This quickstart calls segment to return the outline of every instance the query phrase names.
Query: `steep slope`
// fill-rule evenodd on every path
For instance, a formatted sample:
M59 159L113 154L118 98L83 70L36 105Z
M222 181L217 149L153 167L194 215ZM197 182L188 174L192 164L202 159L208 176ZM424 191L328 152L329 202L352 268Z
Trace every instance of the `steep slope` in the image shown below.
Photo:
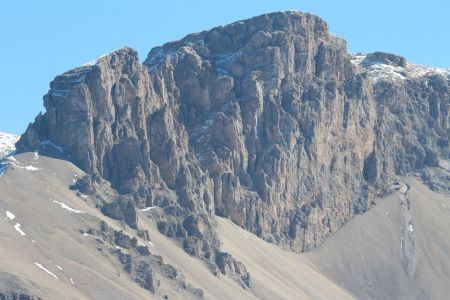
M141 231L125 228L124 224L104 216L96 207L95 197L87 196L70 189L75 179L84 175L82 171L67 161L40 155L36 157L32 154L17 155L0 181L0 236L2 241L0 245L0 298L12 299L21 295L45 299L151 299L166 296L170 299L264 299L263 292L269 290L280 299L286 292L269 283L270 278L266 274L274 273L270 264L257 266L261 271L253 276L256 282L267 282L266 288L259 285L246 290L225 276L216 276L199 260L189 256L179 245L158 232L152 216L158 212L158 208L139 211ZM293 292L305 295L304 299L351 299L351 296L307 265L307 260L297 255L287 253L262 241L250 234L236 229L229 221L219 220L218 232L232 253L250 239L260 251L265 251L265 258L280 266L290 262L292 270L299 268L305 270L295 279L315 283L311 286L305 284L296 286L292 276L277 274L277 279L290 285ZM148 261L146 275L153 274L150 281L155 284L153 292L138 281L134 269L139 261ZM106 237L104 228L123 232L122 239ZM135 252L124 236L136 237L140 251ZM35 171L19 167L27 165L35 166ZM131 258L131 268L125 261L128 253ZM147 234L139 236L140 231ZM191 283L200 289L194 289Z
M344 226L341 230L308 256L319 268L323 272L342 286L354 293L358 299L447 299L450 294L450 255L450 198L432 191L414 178L405 178L407 186L379 202L377 206L364 215L356 218Z
M176 294L175 299L202 298L203 292L194 288L186 281L179 270L165 263L162 258L150 253L148 235L137 232L123 232L124 228L123 224L106 217L96 207L97 201L95 197L84 195L70 189L77 177L83 176L83 172L70 163L64 160L26 153L8 158L8 167L5 173L0 179L0 234L2 241L0 246L1 260L0 298L15 299L21 295L37 297L44 299L129 299L161 298L168 293Z

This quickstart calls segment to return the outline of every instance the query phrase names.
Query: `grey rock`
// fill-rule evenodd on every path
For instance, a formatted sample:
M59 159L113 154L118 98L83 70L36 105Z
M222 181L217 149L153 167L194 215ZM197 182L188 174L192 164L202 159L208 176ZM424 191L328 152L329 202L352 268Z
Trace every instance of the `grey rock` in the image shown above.
M223 252L217 252L215 255L215 260L218 267L221 273L224 274L231 275L234 279L240 283L243 288L249 288L251 283L250 279L250 275L247 271L246 267L240 262L233 258L229 253Z
M42 300L41 296L34 294L36 291L36 286L31 282L27 282L27 279L20 278L15 275L8 273L4 272L0 272L0 300Z
M162 278L169 280L171 284L175 285L177 289L187 295L196 299L203 298L203 291L189 284L180 270L173 266L164 262L162 257L157 255L152 254L148 247L143 245L139 245L137 238L130 236L122 231L113 230L106 222L101 221L98 228L90 228L87 232L95 237L99 245L97 250L107 252L116 258L126 273L140 286L154 294L157 294Z
M102 213L114 219L118 220L122 220L132 228L137 229L137 217L135 203L132 199L120 198L113 202L109 203L105 203L101 209Z
M407 63L406 58L394 54L382 52L375 52L367 55L363 63L363 65L367 66L373 64L379 64L392 65L400 67L406 67Z
M161 212L155 215L159 230L168 236L181 239L186 252L218 264L233 273L229 263L213 254L221 249L211 217L215 214L230 218L234 223L286 249L301 252L318 246L354 216L370 209L378 196L388 193L388 186L395 176L419 172L430 166L437 166L440 159L449 157L449 78L432 72L426 75L412 74L404 57L378 52L369 55L359 64L346 52L346 41L330 34L326 23L316 16L294 12L279 12L261 16L194 34L151 50L142 66L135 50L124 48L103 56L93 64L74 69L56 77L44 99L46 112L36 118L16 145L22 149L39 148L39 141L48 140L63 147L77 165L90 174L100 174L121 196L105 205L102 211L111 218L122 219L133 228L137 228L136 209L151 205L160 206ZM376 67L386 65L396 70L394 75Z

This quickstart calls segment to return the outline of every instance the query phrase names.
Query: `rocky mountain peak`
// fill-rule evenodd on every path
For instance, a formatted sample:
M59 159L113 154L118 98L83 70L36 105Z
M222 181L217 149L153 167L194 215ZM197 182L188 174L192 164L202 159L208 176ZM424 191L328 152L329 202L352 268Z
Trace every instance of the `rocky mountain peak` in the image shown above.
M189 46L198 52L202 56L208 57L217 53L229 53L242 50L242 47L247 44L251 45L256 42L266 43L270 40L267 35L276 34L280 36L284 34L293 34L301 36L314 36L314 38L327 40L331 38L336 38L329 35L328 26L322 19L314 15L291 11L266 14L229 24L230 25L216 27L209 30L189 35L179 41L169 43L151 50L144 64L151 68L162 59L161 55L173 52L178 50L184 46ZM265 45L259 44L260 47Z
M357 53L351 56L351 60L354 65L363 69L369 76L372 82L376 83L380 81L393 81L398 84L402 84L409 80L423 80L429 77L435 77L440 78L445 81L448 81L450 77L450 69L430 67L421 65L412 64L407 62L406 58L393 54L378 52L366 54Z
M448 157L449 149L447 112L450 90L447 76L417 76L399 86L394 80L408 78L409 66L403 57L379 52L362 57L348 55L344 40L329 34L327 24L317 16L289 11L264 15L194 34L152 49L142 66L135 50L124 48L56 77L44 99L46 113L39 115L17 144L22 151L40 148L40 141L47 140L62 147L76 165L92 175L78 185L94 193L101 180L107 180L119 194L113 199L105 199L102 211L113 218L124 220L130 227L137 228L136 209L157 205L164 212L154 218L161 233L182 240L185 251L218 265L226 255L218 254L219 243L212 221L213 214L227 217L235 223L284 248L299 252L315 248L355 215L363 213L376 203L377 197L389 192L388 185L397 175L423 171L427 166L437 166L440 157ZM245 270L232 270L236 279L247 284Z
M374 64L381 64L394 66L401 67L406 67L407 63L406 58L403 57L398 55L382 52L375 52L367 55L366 56L362 63L366 67L370 66Z

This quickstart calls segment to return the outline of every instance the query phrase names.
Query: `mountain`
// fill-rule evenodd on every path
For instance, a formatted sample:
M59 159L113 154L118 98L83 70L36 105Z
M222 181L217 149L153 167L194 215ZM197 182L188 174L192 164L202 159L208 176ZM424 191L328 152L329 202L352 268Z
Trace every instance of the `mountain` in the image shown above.
M19 137L15 135L0 132L0 158L4 157L5 156L15 150L15 143L18 141Z
M0 175L1 177L6 170L6 164L2 163L2 158L12 153L15 149L15 143L18 141L19 137L14 135L0 132Z
M120 298L132 296L111 291L128 287L127 279L133 281L137 293L142 288L157 296L208 298L297 298L369 298L378 299L407 297L422 299L430 295L446 295L449 276L448 235L440 234L428 237L437 244L432 248L420 235L445 222L446 214L436 213L434 223L422 223L416 219L428 214L415 208L415 201L426 207L425 196L409 197L409 191L427 188L427 193L446 194L449 186L449 126L450 70L412 65L404 58L390 53L348 54L345 40L330 34L326 22L313 15L290 11L268 14L194 34L151 50L143 64L139 63L137 52L127 46L56 77L44 97L45 113L37 116L17 143L19 162L14 172L23 172L38 186L34 191L46 205L39 205L44 216L56 204L72 213L74 220L60 221L62 241L69 240L68 232L81 232L94 238L97 251L91 247L72 256L74 261L87 261L86 255L104 255L103 265L93 265L85 272L103 272L104 284L95 292L87 282L79 289L90 298L101 295ZM345 243L359 243L349 248L372 257L365 241L376 243L397 242L383 250L400 253L385 259L386 267L375 268L376 261L347 256ZM398 196L394 223L374 226L378 219L370 216L394 196ZM0 183L14 193L0 196L0 202L20 208L13 200L17 191L7 182L21 176L8 169ZM159 253L147 244L153 237L172 245ZM222 278L216 290L199 276L200 272ZM433 271L434 294L428 292L422 275ZM64 176L66 181L49 183L51 192L42 190L52 173ZM400 288L383 290L381 278L391 278ZM182 268L179 258L187 254L196 266ZM43 290L62 291L53 283L41 283ZM374 235L360 233L360 226L372 226ZM295 280L296 276L318 279L308 284ZM274 279L272 272L280 272L277 288L270 286ZM37 279L27 272L28 288ZM66 248L53 250L63 259ZM279 248L298 253L310 251L308 255L281 252ZM168 257L179 263L165 263L162 257ZM8 276L23 277L9 269ZM53 241L42 234L41 238L48 244ZM352 239L353 232L361 234L359 239ZM70 195L70 204L61 201ZM47 166L41 169L41 156ZM429 267L441 264L439 271ZM351 280L362 274L362 280ZM256 254L250 256L242 248Z

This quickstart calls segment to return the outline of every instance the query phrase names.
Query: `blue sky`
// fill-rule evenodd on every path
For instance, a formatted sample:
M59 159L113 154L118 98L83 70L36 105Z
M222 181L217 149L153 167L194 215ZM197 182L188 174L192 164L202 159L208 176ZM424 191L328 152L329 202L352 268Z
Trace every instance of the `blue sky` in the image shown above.
M411 62L442 67L450 67L450 23L449 18L450 0L432 0L424 1L412 0L368 1L344 0L340 1L324 0L295 1L281 0L233 0L223 1L201 0L147 1L91 0L64 1L58 0L24 1L20 0L6 0L0 2L0 57L1 61L0 84L0 131L21 134L38 113L43 110L42 97L48 90L49 82L57 75L76 66L96 58L102 54L126 45L138 50L142 61L150 49L165 42L178 39L189 33L199 31L268 12L291 9L313 13L322 17L329 23L331 32L345 38L350 52L369 52L380 50L403 55Z

